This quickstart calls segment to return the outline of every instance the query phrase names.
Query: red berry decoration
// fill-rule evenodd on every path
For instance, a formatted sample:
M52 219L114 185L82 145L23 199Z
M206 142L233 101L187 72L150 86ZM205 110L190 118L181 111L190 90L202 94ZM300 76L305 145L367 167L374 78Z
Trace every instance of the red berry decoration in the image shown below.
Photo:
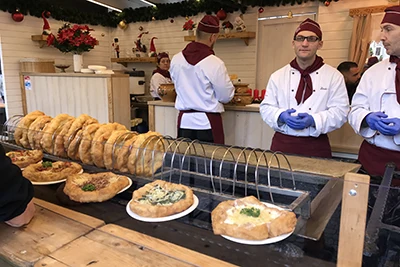
M220 20L225 20L227 16L226 12L222 9L220 9L216 14L216 15L219 19Z
M44 15L46 18L50 18L51 13L49 11L45 11L44 14Z
M329 6L330 5L330 1L325 1L324 4L325 6Z
M174 23L174 19L172 19L171 18L170 23Z
M263 13L264 12L264 8L262 7L261 6L258 10L259 13Z
M16 11L12 13L12 18L15 22L19 22L23 21L24 17L24 15L18 10L20 9L16 9Z

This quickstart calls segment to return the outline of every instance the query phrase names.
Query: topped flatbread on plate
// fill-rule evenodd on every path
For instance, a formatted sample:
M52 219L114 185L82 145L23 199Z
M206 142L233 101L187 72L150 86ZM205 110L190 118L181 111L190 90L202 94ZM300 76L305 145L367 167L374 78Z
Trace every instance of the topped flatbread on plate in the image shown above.
M11 151L6 153L6 156L10 157L12 163L16 165L21 168L24 168L30 165L38 162L42 160L43 156L43 152L40 150L19 150L17 151Z
M164 217L179 213L189 208L194 203L193 195L193 191L188 187L184 185L171 183L157 179L156 181L149 183L133 192L133 197L130 203L130 209L139 216L153 218Z
M112 198L121 190L126 187L130 184L129 178L125 176L115 174L111 172L103 172L99 173L91 174L85 173L73 175L67 178L66 184L64 188L64 193L69 196L70 199L75 201L84 203L89 202L102 202Z
M23 171L23 176L33 182L46 182L63 180L67 178L68 176L82 172L82 168L79 164L72 162L57 161L55 162L45 161L41 163L32 164L27 167Z
M226 235L232 237L248 240L263 240L272 237L279 236L283 234L291 233L295 228L297 221L296 216L293 212L269 207L253 196L250 196L240 199L221 202L211 213L214 234L219 235Z

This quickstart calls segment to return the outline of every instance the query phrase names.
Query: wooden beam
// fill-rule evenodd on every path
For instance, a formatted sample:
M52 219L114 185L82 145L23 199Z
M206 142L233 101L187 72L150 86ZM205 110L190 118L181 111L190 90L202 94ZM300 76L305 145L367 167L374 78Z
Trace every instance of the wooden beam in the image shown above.
M351 173L347 173L344 178L343 195L340 226L339 241L337 267L362 267L362 260L363 252L367 210L368 203L369 183L370 177L366 175Z
M395 2L391 3L388 5L375 6L359 8L350 9L349 12L349 16L353 17L356 16L365 16L369 14L378 13L382 13L388 7L393 5L397 5L399 4L399 0Z

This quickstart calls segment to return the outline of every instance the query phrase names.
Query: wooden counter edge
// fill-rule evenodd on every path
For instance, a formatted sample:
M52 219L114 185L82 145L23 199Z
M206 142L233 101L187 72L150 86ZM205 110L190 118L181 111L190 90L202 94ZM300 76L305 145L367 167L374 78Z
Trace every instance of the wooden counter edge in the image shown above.
M259 112L259 106L248 106L230 105L224 105L225 112L226 111L235 111L254 112ZM157 106L170 107L174 107L175 103L173 102L155 101L149 101L146 103L150 106Z
M194 265L199 266L207 266L220 267L237 266L232 264L212 257L174 244L163 240L159 239L128 229L122 227L117 225L112 224L108 224L96 230L105 232L120 238L155 251L157 252Z
M62 207L57 205L37 198L33 198L35 204L39 206L47 209L53 212L73 220L83 224L92 228L97 228L101 227L105 225L105 222L101 220L91 216Z

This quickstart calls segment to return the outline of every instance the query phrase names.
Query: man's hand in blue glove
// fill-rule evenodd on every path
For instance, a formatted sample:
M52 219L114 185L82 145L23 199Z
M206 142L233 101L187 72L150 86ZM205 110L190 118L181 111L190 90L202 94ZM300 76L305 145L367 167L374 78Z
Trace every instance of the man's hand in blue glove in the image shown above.
M389 119L384 118L380 120L375 124L377 130L384 135L388 136L392 136L396 135L400 133L400 119L398 118L387 118Z
M278 121L283 122L281 123L286 123L287 125L287 121L290 120L294 119L296 117L292 117L291 114L295 112L296 112L296 110L292 108L293 109L288 109L280 114L279 119L278 117Z
M382 119L383 118L387 118L387 115L385 113L381 112L370 112L365 118L366 121L369 127L373 130L377 130L376 123Z
M295 117L295 120L289 120L287 123L288 126L293 129L297 130L301 130L307 128L311 126L315 126L315 122L312 116L307 113L299 113L297 117Z

